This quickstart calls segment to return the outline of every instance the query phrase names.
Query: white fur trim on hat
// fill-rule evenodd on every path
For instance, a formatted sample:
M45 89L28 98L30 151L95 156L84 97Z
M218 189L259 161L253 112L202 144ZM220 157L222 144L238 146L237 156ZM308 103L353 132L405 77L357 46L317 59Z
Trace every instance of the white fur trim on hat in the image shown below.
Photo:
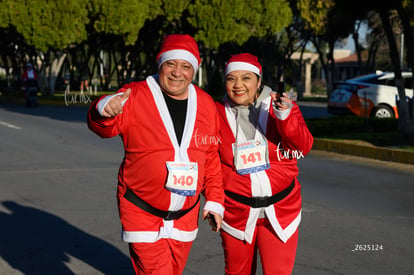
M167 51L161 54L158 61L158 68L165 62L169 60L178 59L180 59L185 60L191 64L194 69L195 73L198 69L198 61L196 57L190 52L186 50L176 49L178 50L173 50Z
M225 74L226 75L231 72L233 71L240 70L245 70L250 71L260 76L260 69L257 67L249 63L245 62L230 62L232 63L228 63L226 67Z

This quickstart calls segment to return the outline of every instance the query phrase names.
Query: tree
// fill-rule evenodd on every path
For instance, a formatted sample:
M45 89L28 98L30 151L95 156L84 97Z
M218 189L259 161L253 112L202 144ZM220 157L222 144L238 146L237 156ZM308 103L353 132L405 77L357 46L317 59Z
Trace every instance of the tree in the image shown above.
M228 42L232 42L241 45L247 41L251 37L263 37L268 34L275 34L279 32L289 25L292 20L292 14L287 1L281 0L255 1L236 0L228 1L220 1L196 0L189 8L189 21L197 30L195 37L198 41L203 41L207 47L217 49L220 45Z
M404 136L414 137L414 117L412 112L410 115L406 97L404 83L402 77L402 73L397 44L395 37L393 28L394 24L391 22L391 18L396 18L395 16L391 17L397 10L400 21L403 27L404 35L407 42L407 62L411 69L414 64L414 48L413 29L407 13L407 9L412 9L413 5L412 1L405 1L399 0L384 2L380 2L372 0L368 0L363 2L354 0L348 0L348 5L353 6L358 5L359 12L366 13L373 10L377 12L381 19L382 26L386 35L389 48L389 56L395 76L395 83L398 90L399 100L398 108L399 120L398 119L399 130Z
M81 0L71 1L50 1L18 0L20 1L5 0L0 3L0 9L5 16L0 26L8 26L17 31L9 34L23 36L24 42L18 46L21 46L29 48L33 47L29 59L36 61L43 58L42 67L38 70L49 81L42 83L47 86L53 87L60 68L59 66L54 66L47 61L54 62L49 57L53 55L60 59L63 53L59 50L66 48L73 43L78 43L86 39L87 35L85 25L88 20L85 2ZM7 40L11 41L16 40L16 38L9 37ZM21 73L16 67L15 74ZM45 55L38 55L41 51ZM53 94L53 88L50 90ZM61 61L56 64L61 64Z
M341 0L297 0L297 8L299 12L299 15L304 22L304 31L309 37L316 49L319 55L319 59L326 76L328 97L330 95L332 83L336 80L333 73L335 70L334 49L335 45L338 41L347 37L354 30L356 15L349 14L345 12L340 4Z
M8 6L10 15L10 24L14 26L19 33L23 35L27 43L35 47L41 51L46 51L49 49L61 49L66 47L73 43L79 42L85 39L87 35L85 25L88 19L84 1L30 1L12 1L8 0L1 3Z
M47 84L52 94L54 90L54 81L63 65L70 70L71 76L76 78L76 73L80 62L89 63L91 75L98 70L98 66L105 60L108 72L105 76L105 86L109 83L111 78L116 75L119 85L137 75L156 72L155 57L163 36L172 33L189 33L197 38L204 60L211 59L210 65L222 65L214 60L214 53L220 45L227 43L239 47L252 37L256 37L259 42L261 37L268 36L267 41L275 41L271 37L282 30L291 20L292 14L285 0L250 1L210 1L178 0L173 2L166 0L140 0L128 1L122 0L52 1L6 0L0 2L2 18L0 22L0 32L14 36L4 43L10 50L19 48L20 54L0 50L5 64L12 55L15 64L19 64L18 57L22 58L26 56L31 60L37 60L41 71L48 80ZM12 65L17 68L14 73L17 75L22 65ZM223 21L217 22L217 17Z
M411 98L411 113L407 103L405 90L404 88L404 84L401 76L401 81L398 86L398 92L400 100L398 107L399 117L399 131L404 135L409 137L414 138L414 97ZM403 7L403 3L399 0L396 4L396 9L401 19L404 31L404 35L407 42L407 59L408 67L412 70L414 67L414 41L413 32L414 30L412 26L407 12L414 9L414 3L411 1L405 1L406 8ZM393 60L394 69L398 69L394 67L401 65L395 61L396 56L390 56ZM381 17L384 20L386 20L384 13ZM390 37L388 42L392 43L392 38ZM389 33L387 33L387 37L392 35ZM414 83L414 77L413 79L413 85Z
M153 1L133 0L91 0L89 6L90 16L95 17L94 23L94 29L99 33L109 34L121 37L125 45L134 45L138 38L138 32L144 25L145 21L149 18L150 10L150 3Z
M277 51L268 51L269 48L276 49L275 44L279 41L276 36L292 23L292 12L287 1L283 0L251 1L240 0L222 1L195 0L189 7L188 12L188 21L192 27L196 30L195 37L200 44L201 53L204 58L203 61L209 76L209 83L219 83L223 79L212 79L211 77L217 78L221 75L225 60L232 54L242 51L248 50L252 53L257 55L261 61L266 63L266 67L270 70L277 63ZM255 48L249 47L250 43L255 43ZM209 91L217 90L217 86L215 88ZM266 45L266 41L272 43Z

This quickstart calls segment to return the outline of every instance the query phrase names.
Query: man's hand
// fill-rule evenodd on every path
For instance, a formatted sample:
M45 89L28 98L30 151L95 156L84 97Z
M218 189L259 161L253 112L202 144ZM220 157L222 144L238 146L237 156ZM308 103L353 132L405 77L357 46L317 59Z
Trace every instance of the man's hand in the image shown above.
M202 216L203 220L207 219L212 229L212 231L218 232L220 230L222 222L222 217L218 214L214 212L210 212L206 210L203 210L203 212Z
M112 97L108 102L104 108L102 112L102 116L107 117L114 117L122 113L123 109L123 105L129 97L131 93L131 89L129 88L121 95Z

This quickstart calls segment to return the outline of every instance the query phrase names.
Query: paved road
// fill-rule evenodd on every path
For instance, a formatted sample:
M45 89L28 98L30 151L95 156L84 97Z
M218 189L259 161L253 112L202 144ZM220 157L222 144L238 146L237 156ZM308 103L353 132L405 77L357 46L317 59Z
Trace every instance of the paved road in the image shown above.
M42 107L38 109L25 109L19 106L0 106L0 274L132 274L126 245L120 241L120 228L115 199L117 169L122 157L122 147L119 139L102 140L89 131L85 124L86 107ZM304 204L297 257L294 275L322 274L414 274L414 182L414 167L314 151L299 162ZM218 235L210 231L206 223L201 222L199 237L194 243L185 274L223 274L223 256Z
M327 103L319 102L297 102L302 112L305 119L316 118L322 118L333 117L334 115L329 114L327 111Z

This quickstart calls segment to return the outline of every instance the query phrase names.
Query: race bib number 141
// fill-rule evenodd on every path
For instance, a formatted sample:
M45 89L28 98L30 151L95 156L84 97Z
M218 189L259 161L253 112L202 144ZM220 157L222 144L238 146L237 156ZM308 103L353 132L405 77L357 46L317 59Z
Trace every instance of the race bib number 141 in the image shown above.
M240 144L233 144L234 159L237 172L242 175L249 174L261 171L270 168L270 164L266 161L266 153L267 147L265 141L259 140L250 140Z

